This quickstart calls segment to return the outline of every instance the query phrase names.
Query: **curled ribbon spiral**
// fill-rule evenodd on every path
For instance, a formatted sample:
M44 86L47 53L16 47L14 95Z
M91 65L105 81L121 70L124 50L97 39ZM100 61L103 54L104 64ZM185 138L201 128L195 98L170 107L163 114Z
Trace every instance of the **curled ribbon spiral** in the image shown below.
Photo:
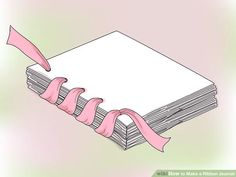
M160 136L153 131L139 114L134 111L130 109L125 108L120 110L113 110L109 111L98 128L94 131L106 137L110 137L113 133L116 120L119 116L124 114L130 117L134 122L137 127L148 143L158 150L163 152L164 145L171 139ZM75 119L87 125L91 125L95 118L96 110L99 104L103 103L103 99L99 98L91 98L86 104L83 109L81 113ZM66 112L71 115L75 112L79 96L86 91L82 88L75 88L70 90L62 103L57 106ZM53 104L56 103L59 96L59 92L60 88L68 79L61 77L55 77L50 83L44 93L40 95L42 98Z

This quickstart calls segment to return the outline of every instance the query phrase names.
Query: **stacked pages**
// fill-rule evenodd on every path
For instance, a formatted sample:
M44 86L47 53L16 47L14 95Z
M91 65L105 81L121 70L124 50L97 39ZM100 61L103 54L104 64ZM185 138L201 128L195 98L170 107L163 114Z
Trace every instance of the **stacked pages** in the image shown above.
M217 106L217 102L215 98L216 90L214 83L209 80L139 42L119 32L115 31L83 45L51 58L48 61L52 69L50 72L46 72L40 65L36 64L28 67L26 71L28 87L39 95L43 94L50 83L55 77L62 76L68 79L68 82L62 85L59 92L59 96L56 104L58 105L63 102L70 90L76 87L83 87L87 90L79 97L75 111L73 114L74 118L80 114L89 99L97 96L106 100L97 108L95 118L90 127L94 129L98 128L109 111L115 109L130 108L140 114L148 125L158 134L162 133L176 125L191 119L212 109ZM109 138L121 146L123 149L127 149L146 141L130 117L122 114L116 121L113 133Z

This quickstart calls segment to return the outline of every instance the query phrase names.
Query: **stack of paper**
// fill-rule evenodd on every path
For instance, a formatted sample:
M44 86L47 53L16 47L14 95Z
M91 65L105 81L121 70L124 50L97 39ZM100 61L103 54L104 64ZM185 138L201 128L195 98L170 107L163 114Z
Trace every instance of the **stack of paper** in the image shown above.
M129 108L138 112L152 129L159 134L173 127L178 124L191 119L216 107L217 103L215 98L216 92L216 88L213 82L196 73L165 56L139 42L119 32L116 31L56 56L48 60L52 70L47 72L37 64L28 67L26 72L28 87L39 95L43 93L51 81L56 77L65 77L69 80L61 88L58 100L56 104L60 104L64 100L70 89L77 87L81 87L86 88L86 92L80 96L73 116L78 116L89 99L95 97L99 97L105 100L97 109L95 119L91 126L95 130L101 123L108 111L115 109ZM127 149L146 141L131 119L127 116L121 115L116 122L114 131L110 139L120 145L123 149Z

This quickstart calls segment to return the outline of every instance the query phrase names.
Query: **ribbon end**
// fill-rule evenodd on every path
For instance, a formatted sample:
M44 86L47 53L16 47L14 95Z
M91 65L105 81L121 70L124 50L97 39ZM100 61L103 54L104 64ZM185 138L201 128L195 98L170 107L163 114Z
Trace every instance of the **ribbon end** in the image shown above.
M47 72L50 72L51 70L50 66L49 68L45 69Z
M167 137L169 138L164 138L163 143L160 150L163 154L164 152L164 148L166 144L170 141L171 137Z
M12 37L16 32L16 31L10 24L9 29L9 33L8 38L6 44L9 45L13 45L13 43L12 39L13 41Z

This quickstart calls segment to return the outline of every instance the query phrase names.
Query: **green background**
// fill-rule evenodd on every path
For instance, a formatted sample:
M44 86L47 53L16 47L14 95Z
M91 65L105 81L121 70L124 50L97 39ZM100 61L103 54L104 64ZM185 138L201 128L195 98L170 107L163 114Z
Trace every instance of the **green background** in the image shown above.
M0 177L7 177L95 177L140 177L151 176L158 169L236 169L234 148L236 150L235 136L236 94L235 96L236 83L235 77L236 59L236 1L200 0L161 1L157 0L139 1L130 0L110 1L102 0L96 1L89 0L85 1L76 0L58 1L53 0L49 1L44 0L38 1L22 0L16 1L10 0L6 1L0 0L0 137ZM196 71L215 82L218 90L217 98L219 103L219 107L190 121L177 126L162 135L173 137L165 149L165 153L160 153L146 143L126 151L121 150L112 142L96 133L91 129L77 122L73 118L41 99L31 91L27 89L25 70L27 66L34 63L13 47L5 45L8 35L9 25L11 25L35 44L42 52L48 58L98 37L115 30L118 30L140 41Z

